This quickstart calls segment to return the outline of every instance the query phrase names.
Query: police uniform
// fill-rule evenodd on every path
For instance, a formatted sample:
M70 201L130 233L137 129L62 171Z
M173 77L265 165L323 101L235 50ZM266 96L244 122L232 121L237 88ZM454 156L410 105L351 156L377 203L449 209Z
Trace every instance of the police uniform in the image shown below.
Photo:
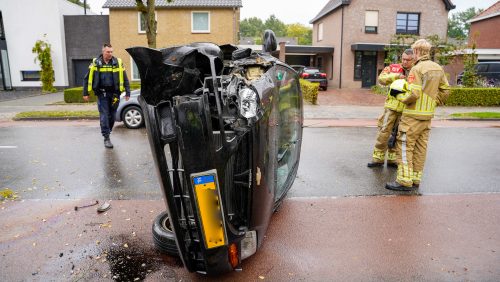
M397 95L397 99L405 104L399 124L397 140L396 144L398 168L396 183L387 183L386 188L394 190L403 190L407 191L419 187L426 157L427 146L429 135L431 128L431 120L434 115L436 105L443 105L449 95L449 85L442 67L429 59L428 55L420 58L410 72L408 77L409 91L405 93Z
M90 91L94 91L97 97L98 108L100 115L100 121L101 133L105 139L109 141L109 136L112 130L115 120L115 116L121 93L125 91L127 96L130 97L130 91L129 82L124 68L121 59L114 57L112 57L108 63L105 63L101 54L101 56L92 60L94 61L89 65L89 70L84 79L83 92L83 96L88 96Z
M385 101L383 114L378 118L378 131L372 157L372 162L368 163L368 167L383 166L386 156L387 151L387 165L390 166L396 167L396 148L388 148L388 141L391 135L393 128L398 122L404 107L404 104L399 101L388 93ZM378 79L381 85L389 85L396 80L403 74L407 77L409 70L405 69L400 64L391 64L383 69Z

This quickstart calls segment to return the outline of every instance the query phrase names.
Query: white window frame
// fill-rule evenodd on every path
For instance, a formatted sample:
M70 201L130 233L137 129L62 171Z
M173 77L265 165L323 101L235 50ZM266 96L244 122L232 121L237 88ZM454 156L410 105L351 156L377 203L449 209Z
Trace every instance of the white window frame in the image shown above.
M210 11L191 11L191 33L210 33L211 21L211 15ZM194 14L197 13L204 13L208 14L208 30L194 30L194 24L193 19L194 21Z
M137 12L138 14L138 22L137 20L138 26L138 33L141 34L145 34L146 32L146 30L141 30L141 14L142 14L141 12ZM157 13L155 10L155 19L157 22Z
M370 33L374 34L378 33L379 19L379 11L377 10L366 10L365 13L365 33ZM376 31L372 32L368 32L366 31L366 27L374 27ZM369 24L369 21L373 18L371 17L376 17L376 23Z
M130 57L130 80L133 81L140 81L140 75L139 73L135 74L134 67L135 62L132 57ZM137 75L138 78L134 78L135 75Z
M318 41L322 41L323 39L323 23L319 23L318 26L318 30L317 39Z

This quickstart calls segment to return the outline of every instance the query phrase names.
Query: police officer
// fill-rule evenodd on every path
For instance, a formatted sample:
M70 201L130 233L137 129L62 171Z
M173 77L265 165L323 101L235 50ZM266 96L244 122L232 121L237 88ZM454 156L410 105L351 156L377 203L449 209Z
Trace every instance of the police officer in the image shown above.
M125 91L126 95L125 98L128 102L130 95L130 91L129 82L121 59L117 58L113 56L113 47L109 44L103 44L102 53L98 58L94 58L89 67L89 71L84 78L83 94L84 101L88 101L89 97L89 93L92 89L97 97L97 101L100 118L101 133L104 138L104 146L107 148L114 148L110 140L110 134L114 124L116 111L120 98L120 94Z
M371 168L383 166L387 152L387 166L397 168L396 157L396 152L395 148L388 148L388 142L394 127L399 121L404 104L400 102L394 97L388 94L385 101L383 114L379 117L378 124L378 131L375 145L372 157L372 161L366 165ZM391 83L398 79L403 79L407 77L413 64L413 53L412 49L406 49L402 55L402 64L392 64L384 68L384 69L379 76L378 80L381 85L391 85Z
M390 190L407 191L418 189L421 179L426 156L427 144L431 128L431 120L434 114L436 105L443 105L449 95L449 85L442 67L436 63L430 60L429 54L432 46L426 39L420 39L415 42L412 47L416 60L416 64L411 70L407 79L409 91L402 94L395 93L397 99L405 104L400 121L398 129L397 144L396 142L398 169L396 182L387 183L385 187Z

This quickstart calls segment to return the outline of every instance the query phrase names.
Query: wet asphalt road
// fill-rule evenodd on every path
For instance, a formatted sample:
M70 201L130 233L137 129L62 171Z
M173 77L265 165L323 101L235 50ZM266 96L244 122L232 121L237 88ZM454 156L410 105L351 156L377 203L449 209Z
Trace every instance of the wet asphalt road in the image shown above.
M499 152L500 128L434 128L431 133L429 152L420 192L423 196L404 196L384 189L383 184L395 177L395 171L387 168L369 169L365 165L370 158L376 129L367 127L305 128L301 162L297 178L285 202L273 217L261 249L242 264L243 270L212 279L187 272L178 259L160 254L154 250L151 233L151 222L164 208L145 130L129 130L121 126L115 127L112 138L116 148L108 151L103 147L97 122L62 122L18 123L14 126L0 126L0 189L9 188L18 193L19 201L0 201L0 281L135 281L321 281L500 281L500 189ZM111 200L112 207L107 213L97 214L94 207L74 210L75 206L88 204L96 200Z
M128 130L121 125L116 127L111 137L116 149L108 150L103 147L98 127L93 125L73 126L53 126L49 122L38 126L12 127L0 128L0 188L9 188L17 192L22 199L81 199L86 198L109 199L140 199L157 200L162 198L145 130ZM387 168L368 169L365 165L370 159L376 129L365 127L349 127L345 128L305 128L301 159L297 178L288 197L316 197L378 195L394 194L383 187L385 183L395 179L395 169ZM500 149L498 142L500 135L500 128L434 128L431 132L427 159L422 184L418 192L425 195L436 194L500 192Z

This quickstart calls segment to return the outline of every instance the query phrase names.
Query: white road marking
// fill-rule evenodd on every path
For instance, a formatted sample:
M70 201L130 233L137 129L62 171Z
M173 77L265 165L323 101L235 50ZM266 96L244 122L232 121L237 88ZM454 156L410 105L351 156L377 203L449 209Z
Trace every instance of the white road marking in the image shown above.
M18 147L16 146L0 146L0 149L15 149Z

